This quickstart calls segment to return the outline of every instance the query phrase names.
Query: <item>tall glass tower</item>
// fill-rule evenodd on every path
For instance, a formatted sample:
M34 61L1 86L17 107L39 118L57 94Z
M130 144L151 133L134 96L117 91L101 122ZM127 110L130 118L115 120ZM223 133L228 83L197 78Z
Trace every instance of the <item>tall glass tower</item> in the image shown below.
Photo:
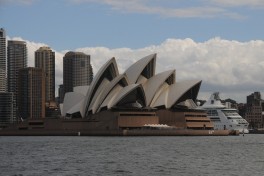
M6 34L4 29L2 28L0 28L0 92L6 92L7 87L6 86Z
M20 69L28 67L27 66L27 51L26 42L22 41L16 41L10 40L9 42L8 40L7 55L7 68L8 72L7 76L8 88L8 92L13 92L14 96L14 100L13 98L14 104L14 111L15 116L13 120L14 123L16 121L16 117L20 119L20 116L17 110L17 102L18 86L17 82L19 71Z
M92 67L90 63L90 55L87 55L81 52L73 52L71 51L66 53L63 59L63 79L64 93L73 91L73 87L80 86L90 85L90 82L91 84L93 78L93 74Z
M2 28L0 28L0 128L4 128L8 126L9 124L13 122L14 117L13 104L13 93L7 92L7 78L6 80L7 74L6 64L7 56L6 37L6 33L4 29Z
M46 102L50 102L55 101L55 52L54 52L48 47L40 47L35 53L35 67L40 68L43 70L45 77L45 90Z
M17 102L19 114L21 118L26 119L45 118L45 82L44 73L42 69L41 68L27 67L28 68L21 69L19 70L18 81L18 97Z

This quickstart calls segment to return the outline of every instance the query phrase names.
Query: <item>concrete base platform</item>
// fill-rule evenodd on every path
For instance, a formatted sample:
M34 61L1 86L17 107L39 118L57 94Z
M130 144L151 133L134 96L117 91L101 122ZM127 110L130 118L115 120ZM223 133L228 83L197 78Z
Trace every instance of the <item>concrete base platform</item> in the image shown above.
M79 130L81 131L73 130L48 130L50 131L44 130L1 130L0 132L0 136L222 136L235 135L239 135L239 133L235 131L223 130L193 130L183 129L177 130L151 130L139 129L137 130L107 130L103 131L103 130L98 131L94 130Z

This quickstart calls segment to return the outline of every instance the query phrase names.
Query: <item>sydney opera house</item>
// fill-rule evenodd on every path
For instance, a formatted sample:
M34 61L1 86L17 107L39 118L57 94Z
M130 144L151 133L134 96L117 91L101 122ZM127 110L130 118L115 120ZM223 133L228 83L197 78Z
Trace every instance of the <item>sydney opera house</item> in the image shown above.
M156 54L152 54L141 59L129 67L124 73L120 74L117 65L115 58L111 59L104 64L96 74L90 86L83 86L75 87L73 92L66 93L63 104L61 108L62 117L74 121L85 118L87 123L83 123L77 128L83 128L93 130L108 130L135 129L147 127L163 126L179 129L213 129L213 124L203 111L195 109L196 105L194 103L197 97L202 80L197 80L181 81L177 82L175 78L176 76L175 70L170 70L157 74L155 73L156 65Z

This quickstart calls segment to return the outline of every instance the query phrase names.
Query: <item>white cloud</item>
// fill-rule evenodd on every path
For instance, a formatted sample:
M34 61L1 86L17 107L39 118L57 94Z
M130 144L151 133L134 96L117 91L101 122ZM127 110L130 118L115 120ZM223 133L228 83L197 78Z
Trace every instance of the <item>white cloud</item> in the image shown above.
M143 48L136 49L124 48L111 49L104 47L95 47L79 48L75 51L80 51L90 55L94 73L110 58L116 57L120 73L124 72L130 65L145 56L153 53L157 53L157 73L170 69L176 69L176 81L192 79L201 79L203 81L199 97L204 99L208 98L211 93L215 91L220 91L224 98L232 98L240 102L246 102L246 96L255 91L264 92L264 79L263 75L264 65L264 40L257 40L245 42L231 41L218 38L214 38L204 42L199 43L187 38L188 39L169 39L158 45L154 45ZM56 85L62 84L63 66L63 56L68 51L56 51ZM29 66L34 66L34 52L41 46L46 46L46 44L27 41L29 60ZM12 38L17 39L23 40L20 38Z
M212 4L217 5L228 7L241 7L243 6L255 8L264 8L264 1L262 0L207 0L207 2Z
M229 1L222 2L219 0L205 0L193 1L193 3L187 3L193 5L184 5L186 2L162 0L157 0L154 2L150 0L132 0L128 1L118 0L69 0L75 3L99 3L109 5L114 10L120 11L124 13L132 13L155 14L164 17L190 18L213 18L217 17L219 18L226 17L236 19L241 19L246 17L232 10L225 8L226 6L230 7L240 4L232 1L234 3L228 3ZM246 0L244 0L242 5L246 5ZM167 4L171 4L171 6L165 6L162 4Z
M29 5L33 3L33 2L37 0L0 0L0 5L7 4L20 4Z

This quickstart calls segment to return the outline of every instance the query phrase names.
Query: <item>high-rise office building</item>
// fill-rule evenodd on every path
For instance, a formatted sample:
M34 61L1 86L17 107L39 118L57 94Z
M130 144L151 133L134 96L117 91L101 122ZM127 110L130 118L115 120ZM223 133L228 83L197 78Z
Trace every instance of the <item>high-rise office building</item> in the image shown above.
M13 92L14 96L14 115L15 113L13 121L16 121L15 117L16 118L20 119L19 114L15 112L17 112L17 90L18 92L17 85L17 81L20 68L21 69L27 67L27 51L26 42L22 41L16 41L10 40L9 42L8 40L7 53L7 74L8 92Z
M264 122L264 121L262 113L263 109L262 108L263 99L262 101L260 92L255 92L248 96L247 97L247 106L245 115L245 119L249 122L249 127L252 128L263 128Z
M2 28L0 28L0 128L2 128L7 127L11 122L12 124L14 120L13 101L13 97L14 99L13 93L7 92L7 71L6 67L7 57L6 36L5 30Z
M18 83L18 98L17 102L18 106L18 111L20 115L21 118L25 119L29 119L44 118L45 116L45 80L44 73L41 68L37 68L30 67L22 69L19 70Z
M91 84L93 78L93 74L92 67L90 63L90 55L87 55L81 52L67 52L64 57L63 60L63 79L64 93L73 91L73 87L78 86L90 85L90 82Z
M47 103L54 102L55 100L55 52L54 52L49 48L51 47L40 47L35 53L35 67L40 68L42 68L43 71L45 76L45 99Z
M2 28L0 28L0 92L6 92L7 87L6 84L6 34L4 29Z

